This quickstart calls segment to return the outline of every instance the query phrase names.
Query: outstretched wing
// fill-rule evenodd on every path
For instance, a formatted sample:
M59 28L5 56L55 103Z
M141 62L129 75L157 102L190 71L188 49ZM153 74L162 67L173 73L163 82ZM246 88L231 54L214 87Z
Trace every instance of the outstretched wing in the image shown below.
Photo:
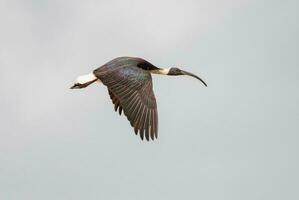
M132 65L124 65L126 66L119 67L113 70L108 70L98 71L94 74L108 87L108 91L111 99L115 106L115 111L119 110L119 115L123 111L126 116L134 129L135 133L140 135L140 136L143 141L144 135L147 140L157 138L158 132L158 121L157 106L156 101L153 90L151 74L147 71L139 68Z

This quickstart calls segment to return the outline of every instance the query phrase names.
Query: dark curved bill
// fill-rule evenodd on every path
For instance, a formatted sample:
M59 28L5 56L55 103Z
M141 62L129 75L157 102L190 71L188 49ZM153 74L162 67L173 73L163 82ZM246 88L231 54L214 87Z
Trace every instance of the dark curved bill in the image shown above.
M199 80L207 87L207 84L199 77L194 74L191 73L186 71L181 70L181 72L184 76L185 75L191 76Z

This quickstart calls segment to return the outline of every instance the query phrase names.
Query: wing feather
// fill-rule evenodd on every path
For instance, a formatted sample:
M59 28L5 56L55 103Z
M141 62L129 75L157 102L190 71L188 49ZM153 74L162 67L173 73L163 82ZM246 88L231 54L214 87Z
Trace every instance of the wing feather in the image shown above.
M95 75L107 86L110 97L115 107L115 111L118 111L121 115L122 111L129 121L135 132L137 135L138 133L143 141L144 137L148 140L150 139L154 140L158 133L158 124L156 98L155 100L150 72L139 68L133 65L124 65L122 66L118 66L114 69L103 68L103 70L100 68L94 71Z

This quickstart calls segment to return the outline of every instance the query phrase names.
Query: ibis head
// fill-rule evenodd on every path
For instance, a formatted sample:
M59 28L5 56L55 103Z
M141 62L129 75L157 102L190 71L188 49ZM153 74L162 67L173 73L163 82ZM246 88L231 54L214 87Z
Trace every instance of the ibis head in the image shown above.
M201 78L194 74L180 69L176 67L172 67L170 68L165 68L167 69L160 68L152 70L151 72L155 74L170 75L170 76L187 75L195 78L202 82L207 88L207 85Z

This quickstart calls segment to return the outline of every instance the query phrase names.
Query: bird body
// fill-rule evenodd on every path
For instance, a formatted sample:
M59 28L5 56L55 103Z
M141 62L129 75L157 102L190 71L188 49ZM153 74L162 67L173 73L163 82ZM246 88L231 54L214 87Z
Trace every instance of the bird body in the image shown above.
M101 82L108 88L108 92L115 107L115 111L118 111L120 115L123 111L137 135L138 133L143 141L145 136L148 141L150 138L153 140L158 137L158 118L157 105L153 89L151 73L155 74L170 75L189 75L201 80L206 86L205 82L195 75L177 68L171 68L163 69L155 66L142 58L130 57L118 57L108 62L102 66L96 69L90 74L78 77L75 84L70 89L75 89L84 88L97 81Z

